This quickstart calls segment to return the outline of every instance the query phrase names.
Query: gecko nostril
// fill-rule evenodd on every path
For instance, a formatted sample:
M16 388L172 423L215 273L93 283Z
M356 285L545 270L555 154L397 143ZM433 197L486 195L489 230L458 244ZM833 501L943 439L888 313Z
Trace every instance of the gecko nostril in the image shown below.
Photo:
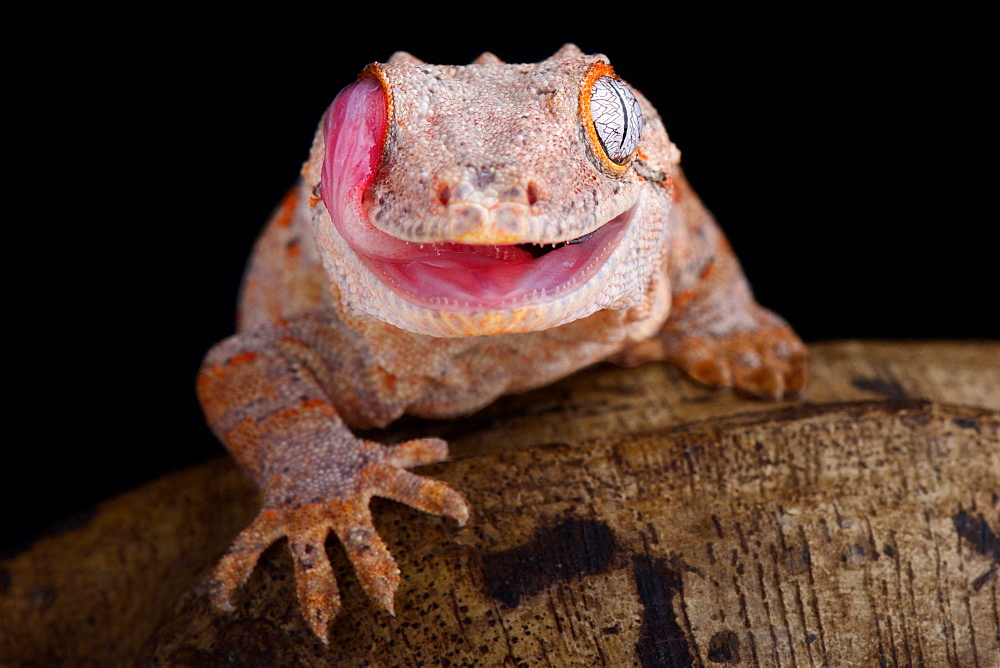
M447 184L443 184L438 187L437 192L437 197L440 203L445 206L449 204L451 196L451 188Z
M526 191L527 195L527 199L529 206L533 206L537 202L539 198L539 194L538 189L536 185L533 181L529 181L527 185Z

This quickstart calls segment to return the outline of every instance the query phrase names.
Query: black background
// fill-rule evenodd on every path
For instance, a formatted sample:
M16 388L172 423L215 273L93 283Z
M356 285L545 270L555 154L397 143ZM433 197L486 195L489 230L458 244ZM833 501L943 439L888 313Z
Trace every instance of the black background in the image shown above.
M192 386L199 360L213 343L231 333L239 278L253 240L273 207L295 178L323 108L365 65L403 48L432 63L464 63L486 49L511 62L538 61L571 40L587 52L605 52L620 75L644 92L659 109L694 186L728 233L761 302L783 314L807 341L841 338L998 338L995 213L996 145L982 111L997 79L976 30L983 17L795 7L615 3L596 13L568 3L562 10L536 6L409 5L407 13L376 2L346 11L330 2L321 12L297 4L255 12L135 8L14 20L7 28L24 43L9 54L7 162L16 174L8 180L7 314L9 403L0 496L6 521L0 543L16 548L34 531L128 488L224 451L203 424Z

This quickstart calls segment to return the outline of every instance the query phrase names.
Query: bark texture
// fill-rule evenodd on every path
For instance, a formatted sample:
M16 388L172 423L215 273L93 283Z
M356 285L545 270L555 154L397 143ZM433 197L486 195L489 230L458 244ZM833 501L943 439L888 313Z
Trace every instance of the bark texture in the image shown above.
M467 529L389 502L374 502L376 522L404 572L393 619L364 598L337 543L327 544L345 600L328 648L315 641L296 611L290 561L284 542L267 551L229 618L212 615L195 582L255 511L256 495L225 459L176 474L104 504L83 527L41 541L20 556L0 562L0 664L85 663L159 665L480 665L793 666L858 665L997 666L1000 657L1000 343L841 343L813 345L814 373L807 403L762 404L696 386L665 365L592 369L544 390L507 399L472 418L454 423L407 422L388 434L395 440L433 434L450 438L458 460L422 471L453 484L468 497L474 512Z

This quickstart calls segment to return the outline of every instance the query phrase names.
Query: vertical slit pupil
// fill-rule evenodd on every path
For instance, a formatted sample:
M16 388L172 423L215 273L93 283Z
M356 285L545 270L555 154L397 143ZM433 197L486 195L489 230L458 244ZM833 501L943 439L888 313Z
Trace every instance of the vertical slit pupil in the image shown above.
M595 128L601 145L607 157L617 164L625 164L638 142L638 136L642 118L635 117L638 113L637 102L625 85L612 77L605 76L598 79L595 83L592 91L591 108Z

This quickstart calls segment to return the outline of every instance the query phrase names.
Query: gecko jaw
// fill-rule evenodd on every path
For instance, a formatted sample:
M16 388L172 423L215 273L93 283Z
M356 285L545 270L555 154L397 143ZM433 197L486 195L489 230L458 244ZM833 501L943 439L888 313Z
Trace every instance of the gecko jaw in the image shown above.
M503 311L553 301L584 284L599 270L618 246L634 216L635 205L593 231L573 239L552 244L524 243L505 245L464 244L450 242L418 243L396 238L368 225L358 226L351 223L337 225L341 236L377 279L396 294L419 307L456 312Z

